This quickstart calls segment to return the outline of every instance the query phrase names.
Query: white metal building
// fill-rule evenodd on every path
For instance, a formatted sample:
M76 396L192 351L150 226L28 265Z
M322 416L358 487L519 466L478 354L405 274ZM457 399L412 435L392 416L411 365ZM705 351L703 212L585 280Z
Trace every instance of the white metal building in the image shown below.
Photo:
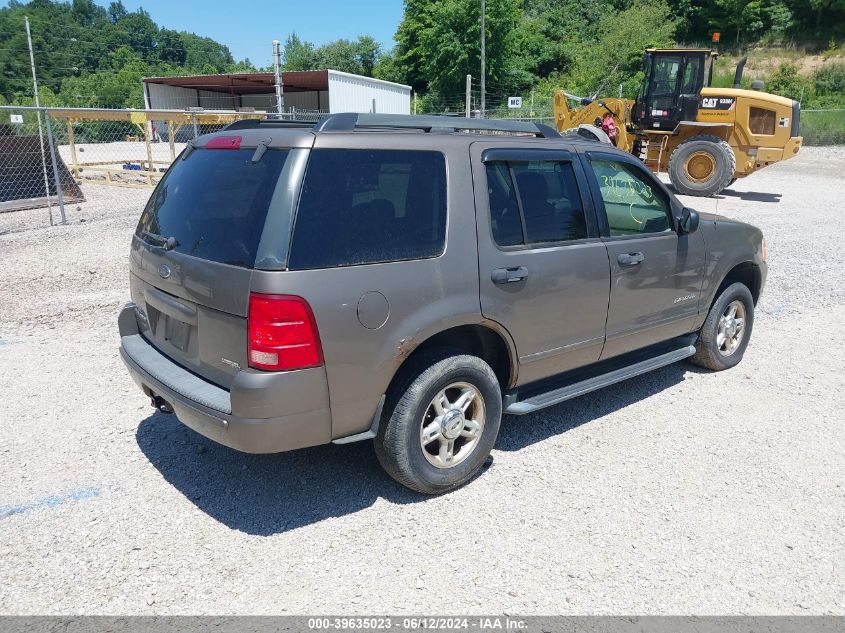
M411 87L400 84L338 71L327 70L282 72L285 111L327 112L372 112L410 115ZM146 109L182 109L199 107L209 110L237 110L276 111L274 75L268 72L170 77L153 77L143 79Z

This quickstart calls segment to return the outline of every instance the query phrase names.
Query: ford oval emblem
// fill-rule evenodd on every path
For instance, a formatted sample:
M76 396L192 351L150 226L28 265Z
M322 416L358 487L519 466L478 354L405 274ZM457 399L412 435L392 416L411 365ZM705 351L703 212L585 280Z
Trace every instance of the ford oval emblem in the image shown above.
M164 279L168 279L171 275L171 268L166 264L161 264L159 268L159 273L160 277Z

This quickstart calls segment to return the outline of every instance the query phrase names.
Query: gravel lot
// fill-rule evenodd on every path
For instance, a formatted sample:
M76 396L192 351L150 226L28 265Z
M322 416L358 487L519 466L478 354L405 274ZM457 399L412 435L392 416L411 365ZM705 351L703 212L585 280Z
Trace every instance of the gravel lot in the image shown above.
M798 157L739 182L719 199L689 199L690 205L756 223L767 235L770 270L746 360L733 370L714 375L681 363L531 416L505 418L491 468L469 486L438 499L421 498L383 475L368 444L329 446L272 456L246 456L216 445L180 425L174 417L154 413L117 358L116 312L127 298L127 255L130 236L147 191L85 189L90 202L69 210L69 226L44 229L46 210L0 215L0 477L0 612L8 614L464 613L565 614L845 614L845 293L843 287L845 148L805 148Z

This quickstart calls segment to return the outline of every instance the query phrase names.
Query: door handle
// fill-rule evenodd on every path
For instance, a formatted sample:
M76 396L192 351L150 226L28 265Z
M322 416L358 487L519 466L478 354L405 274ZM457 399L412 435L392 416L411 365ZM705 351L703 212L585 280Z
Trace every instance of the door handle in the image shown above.
M493 283L498 284L503 284L519 282L525 280L528 275L528 268L521 266L517 267L493 269L491 276Z
M633 252L629 253L624 253L617 256L617 261L620 266L634 266L640 264L644 261L644 254L640 252Z

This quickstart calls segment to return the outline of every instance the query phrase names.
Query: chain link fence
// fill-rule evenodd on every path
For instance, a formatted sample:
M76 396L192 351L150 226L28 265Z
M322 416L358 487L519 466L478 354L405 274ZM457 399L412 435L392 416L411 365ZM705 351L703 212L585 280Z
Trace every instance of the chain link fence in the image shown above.
M801 111L799 132L804 139L804 145L813 146L845 145L845 109L808 109Z
M0 116L0 212L4 212L46 207L50 225L64 220L62 206L63 200L75 201L83 199L81 192L69 171L53 158L58 151L53 136L47 132L49 123L43 111L4 108Z
M201 135L217 131L234 121L249 118L264 118L266 113L249 111L171 110L124 110L81 108L45 108L0 106L0 233L38 226L75 222L123 212L137 214L164 173L188 142ZM317 122L326 113L314 111L298 110L282 116L310 122Z

